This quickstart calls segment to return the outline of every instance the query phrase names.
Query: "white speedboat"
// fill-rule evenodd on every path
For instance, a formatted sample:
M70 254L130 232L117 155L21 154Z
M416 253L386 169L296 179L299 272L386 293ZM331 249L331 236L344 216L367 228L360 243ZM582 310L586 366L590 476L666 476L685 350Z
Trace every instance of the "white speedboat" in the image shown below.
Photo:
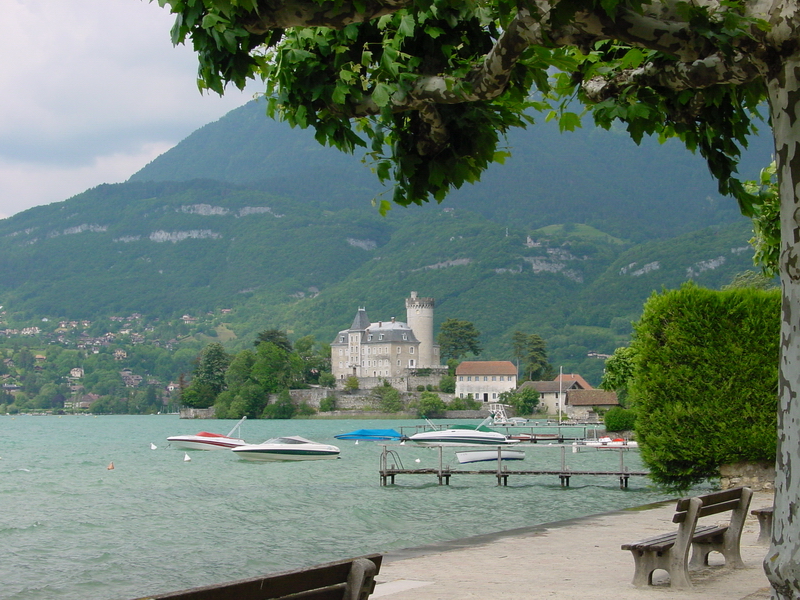
M476 427L454 427L449 429L425 431L411 435L408 440L424 446L500 446L516 444L520 441L512 439L498 432L492 431L485 427L486 422L492 421L490 417Z
M267 440L260 444L248 444L232 448L239 458L257 461L289 461L331 459L338 458L340 451L338 447L309 440L299 436L286 436Z
M244 416L227 435L202 431L196 434L173 436L166 438L170 443L181 449L196 450L227 450L247 444L245 440L238 437L232 437L246 418Z
M486 449L463 451L456 452L456 456L460 464L464 464L478 462L498 461L498 453L501 460L524 460L525 456L524 450L505 448L490 449Z

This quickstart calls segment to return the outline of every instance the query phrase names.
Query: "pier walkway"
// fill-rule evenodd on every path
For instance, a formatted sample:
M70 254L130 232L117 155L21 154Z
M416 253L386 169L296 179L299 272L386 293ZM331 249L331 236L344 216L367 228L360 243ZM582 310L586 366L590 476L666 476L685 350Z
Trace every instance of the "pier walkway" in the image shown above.
M602 451L619 453L619 466L615 470L572 470L566 462L566 448L575 449L571 446L561 445L561 465L559 469L509 469L506 463L499 459L501 447L498 447L498 458L493 469L453 468L443 463L442 446L438 446L439 456L438 467L430 468L405 468L397 452L384 444L380 462L380 480L382 486L395 484L395 478L399 475L436 475L439 485L449 485L451 476L470 475L491 475L497 478L497 485L507 486L509 476L549 475L558 477L562 487L569 487L571 476L611 476L619 478L620 488L627 488L629 477L647 476L649 471L632 471L624 465L624 456L629 450L622 448Z

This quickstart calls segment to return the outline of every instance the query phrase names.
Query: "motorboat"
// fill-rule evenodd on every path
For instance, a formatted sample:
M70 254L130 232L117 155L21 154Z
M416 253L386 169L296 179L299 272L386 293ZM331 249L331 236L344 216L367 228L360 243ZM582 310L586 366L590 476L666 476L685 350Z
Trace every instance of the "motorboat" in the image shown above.
M434 429L410 435L407 439L420 445L427 446L501 446L516 444L520 441L511 439L505 435L488 429L485 425L492 420L491 416L476 427L465 426L461 427L453 427L449 429Z
M524 426L529 420L521 417L508 417L505 408L507 405L496 403L498 404L490 404L489 409L492 419L492 425L499 426Z
M486 449L463 451L456 452L457 459L460 464L464 464L478 462L498 461L498 456L502 460L524 460L525 456L524 450L508 448L499 448L495 449Z
M166 438L169 442L179 448L187 450L228 450L240 446L246 445L248 443L239 437L233 437L236 432L240 430L240 426L247 417L243 417L233 428L230 432L226 435L204 431L191 435L185 435L173 436Z
M342 440L350 440L383 441L390 441L399 440L403 437L400 433L393 429L359 429L348 433L335 435L334 438Z
M582 444L588 447L593 447L599 449L638 449L638 443L633 440L628 440L621 438L600 437L596 440L586 441Z
M256 461L290 461L332 459L339 458L340 449L332 445L315 442L299 436L285 436L266 440L260 444L245 444L232 449L239 458Z

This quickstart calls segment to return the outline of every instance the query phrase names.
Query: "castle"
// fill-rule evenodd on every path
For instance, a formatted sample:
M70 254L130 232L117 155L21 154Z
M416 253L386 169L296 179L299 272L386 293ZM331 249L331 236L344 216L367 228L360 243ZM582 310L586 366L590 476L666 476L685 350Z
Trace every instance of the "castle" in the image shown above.
M331 345L331 362L332 374L340 381L352 376L360 378L381 378L392 379L402 377L420 369L440 369L439 346L434 344L433 323L435 300L431 298L418 297L414 290L406 302L407 319L405 323L392 318L386 321L370 322L364 307L359 308L350 328L339 332Z

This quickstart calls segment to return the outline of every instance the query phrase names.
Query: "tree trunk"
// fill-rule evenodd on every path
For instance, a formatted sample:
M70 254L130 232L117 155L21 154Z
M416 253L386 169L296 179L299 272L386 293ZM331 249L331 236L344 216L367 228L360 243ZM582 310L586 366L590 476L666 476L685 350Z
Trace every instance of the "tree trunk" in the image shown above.
M778 180L781 202L781 247L780 270L783 297L782 308L780 374L779 378L778 441L776 463L775 508L771 546L763 564L777 600L793 600L800 597L800 479L800 400L797 396L800 391L800 204L798 198L800 179L800 83L800 53L784 59L768 76L769 100L775 144Z

